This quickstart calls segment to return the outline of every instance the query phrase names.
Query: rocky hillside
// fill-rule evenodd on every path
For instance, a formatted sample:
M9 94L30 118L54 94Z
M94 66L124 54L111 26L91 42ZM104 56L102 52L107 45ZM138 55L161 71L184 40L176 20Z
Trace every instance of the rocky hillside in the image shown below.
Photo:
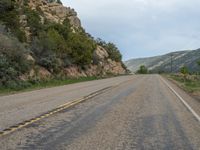
M80 77L81 76L100 76L124 74L127 72L125 65L121 62L121 55L118 49L114 44L105 42L101 40L96 40L89 34L83 28L75 10L69 7L63 7L61 0L1 0L0 3L0 86L8 86L11 84L17 85L23 81L29 81L42 80L52 78Z
M198 50L188 51L181 51L165 54L167 55L158 56L154 57L144 58L132 59L125 62L126 66L133 72L136 72L139 68L141 65L145 65L147 68L153 72L171 72L171 60L172 62L172 71L175 72L179 72L180 68L184 66L186 66L189 70L190 72L194 72L199 70L199 66L197 65L197 61L200 60L200 49L196 49Z

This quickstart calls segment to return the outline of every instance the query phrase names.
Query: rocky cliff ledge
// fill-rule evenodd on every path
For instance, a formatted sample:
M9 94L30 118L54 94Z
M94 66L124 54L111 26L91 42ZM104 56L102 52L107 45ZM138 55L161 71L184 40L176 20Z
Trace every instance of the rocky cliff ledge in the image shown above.
M52 0L51 2L48 0L26 0L27 3L32 10L39 10L41 13L42 11L41 20L47 19L53 22L60 23L62 23L65 19L67 16L72 26L77 28L81 27L81 22L79 18L77 16L77 12L73 9L69 7L65 7L61 4L63 3L59 3L55 0L55 1ZM25 5L25 0L16 0L21 6ZM23 16L22 18L24 18Z
M44 17L42 16L40 17L44 18L42 19L43 21L45 16L46 20L47 19L57 23L62 23L67 16L70 21L71 25L76 28L82 27L81 26L81 22L79 18L77 16L77 12L73 9L69 7L65 7L60 3L59 3L56 1L50 2L47 0L30 0L29 2L29 6L33 9L38 10L38 9L43 12L44 16Z

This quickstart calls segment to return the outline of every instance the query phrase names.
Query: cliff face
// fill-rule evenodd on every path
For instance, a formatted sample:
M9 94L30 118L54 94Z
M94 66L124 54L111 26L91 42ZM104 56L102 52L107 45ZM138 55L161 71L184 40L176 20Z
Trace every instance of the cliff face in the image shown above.
M115 61L111 59L106 49L102 47L97 45L92 55L92 60L90 64L81 66L76 64L72 64L66 67L63 67L60 73L63 75L70 77L93 76L104 76L114 74L112 75L125 74L127 71L125 67L124 69L124 65L119 61ZM80 19L77 16L77 14L75 10L69 7L65 7L60 3L56 1L50 2L47 0L29 0L27 4L30 9L35 11L40 12L40 17L42 25L43 24L45 24L45 20L47 20L54 23L63 24L63 21L67 18L68 18L71 28L74 33L77 32L78 29L82 28ZM28 58L33 62L34 66L29 72L19 77L23 80L26 80L37 76L41 79L49 78L49 77L53 76L53 73L48 69L43 66L38 65L37 62L36 58L35 58L30 54L26 57ZM28 26L27 15L22 13L20 16L20 21L22 25L22 27L26 34L26 36L29 42L31 41L31 31L29 26ZM18 4L19 3L21 7L25 4L24 0L18 0ZM36 71L35 66L37 66L37 70ZM62 62L60 59L61 63L62 65Z
M81 22L79 18L77 16L77 12L73 9L69 7L65 7L60 3L56 2L58 1L53 1L49 2L49 0L28 0L27 5L28 5L30 9L41 12L40 13L40 17L42 25L46 19L51 22L58 23L62 24L65 19L68 18L73 30L80 28L81 28ZM27 24L27 17L25 14L21 13L20 18L20 22L28 40L30 43L30 39L31 33L30 28ZM20 7L23 7L25 5L25 1L23 0L17 0L18 3Z

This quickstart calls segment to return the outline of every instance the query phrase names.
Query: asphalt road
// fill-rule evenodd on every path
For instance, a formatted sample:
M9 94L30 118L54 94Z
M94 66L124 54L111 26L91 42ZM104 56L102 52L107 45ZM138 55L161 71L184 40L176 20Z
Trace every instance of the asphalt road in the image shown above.
M178 97L167 86L159 75L145 75L143 76L127 76L88 82L48 89L20 94L9 96L0 97L0 129L3 130L24 120L26 120L39 114L50 110L62 104L72 100L89 94L106 87L113 87L106 90L102 93L94 97L65 110L38 121L5 136L0 136L0 150L30 149L37 150L118 150L194 150L200 150L200 123L196 117L186 108ZM165 80L189 105L200 116L200 103L196 101L183 91L170 82Z

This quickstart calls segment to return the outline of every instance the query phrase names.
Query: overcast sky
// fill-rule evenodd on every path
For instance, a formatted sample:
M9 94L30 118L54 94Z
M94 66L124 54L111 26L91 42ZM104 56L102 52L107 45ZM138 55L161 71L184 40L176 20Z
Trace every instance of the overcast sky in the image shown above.
M200 0L100 0L102 1L94 0L61 0L65 6L69 6L73 8L77 11L80 18L82 22L82 25L86 30L88 32L96 38L98 37L104 40L114 42L118 46L120 50L123 55L123 60L134 58L158 55L173 51L179 50L192 49L196 49L200 47Z

